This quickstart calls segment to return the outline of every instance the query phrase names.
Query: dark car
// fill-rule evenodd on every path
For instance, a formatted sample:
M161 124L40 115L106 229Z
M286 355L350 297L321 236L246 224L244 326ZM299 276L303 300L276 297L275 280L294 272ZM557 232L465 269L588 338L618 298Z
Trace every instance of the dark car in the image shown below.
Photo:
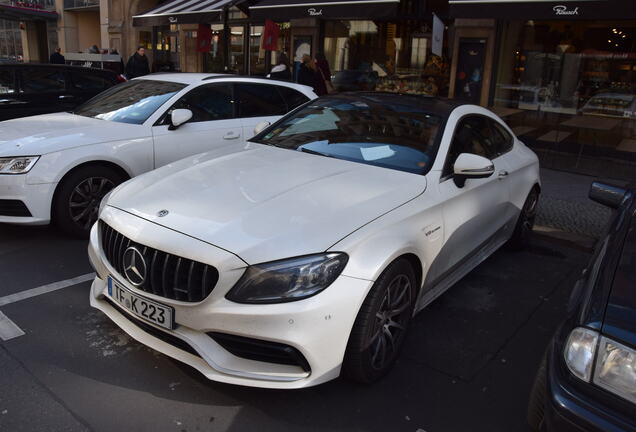
M590 198L615 209L615 216L605 236L598 242L593 258L574 287L569 301L567 317L558 329L549 345L536 377L529 401L528 420L534 431L636 431L636 191L635 187L618 187L596 182L591 185Z
M84 102L121 81L117 74L108 70L61 65L43 64L17 64L0 64L0 121L9 119L55 112L70 111Z
M332 84L335 90L340 92L351 91L364 91L375 90L376 84L378 80L378 76L377 72L360 70L344 70L336 72L332 79Z

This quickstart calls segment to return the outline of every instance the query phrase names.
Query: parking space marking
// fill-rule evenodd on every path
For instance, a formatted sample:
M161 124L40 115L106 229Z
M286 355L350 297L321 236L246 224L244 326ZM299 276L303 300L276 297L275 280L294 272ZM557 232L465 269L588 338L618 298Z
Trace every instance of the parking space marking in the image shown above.
M62 281L56 282L35 288L2 297L0 297L0 306L2 306L19 301L47 293L55 291L82 283L91 280L95 277L95 273L90 273Z
M25 334L19 327L4 314L0 310L0 338L5 341L21 336Z
M2 306L30 298L55 291L89 281L95 277L95 273L90 273L62 281L56 282L20 292L5 296L0 298L0 306ZM21 336L25 335L24 331L19 327L3 313L0 310L0 338L5 341Z

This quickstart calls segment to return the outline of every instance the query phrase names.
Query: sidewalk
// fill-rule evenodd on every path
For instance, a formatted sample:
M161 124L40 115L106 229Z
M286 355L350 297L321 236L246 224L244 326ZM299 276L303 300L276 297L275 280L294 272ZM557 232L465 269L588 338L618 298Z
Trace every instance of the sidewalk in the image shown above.
M611 217L611 210L589 199L588 195L590 184L595 178L582 175L546 169L541 169L542 193L540 198L537 217L535 226L535 230L548 235L566 236L572 239L578 238L589 243L599 238Z

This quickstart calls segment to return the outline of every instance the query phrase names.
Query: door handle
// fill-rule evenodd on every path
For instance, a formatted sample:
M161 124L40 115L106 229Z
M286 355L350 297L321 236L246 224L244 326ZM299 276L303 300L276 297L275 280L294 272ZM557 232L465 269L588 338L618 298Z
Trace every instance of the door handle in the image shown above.
M499 179L502 179L508 176L509 175L508 171L504 170L500 170L498 174Z
M232 140L240 138L240 134L238 134L234 132L229 132L223 136L223 139L228 140Z
M58 96L58 99L71 99L75 96L69 95L62 95Z

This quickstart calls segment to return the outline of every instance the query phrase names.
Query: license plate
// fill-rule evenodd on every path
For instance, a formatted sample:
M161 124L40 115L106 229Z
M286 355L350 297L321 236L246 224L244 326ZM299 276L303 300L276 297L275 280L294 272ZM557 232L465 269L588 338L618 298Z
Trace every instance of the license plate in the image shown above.
M166 306L137 295L117 283L112 277L108 277L108 295L118 304L135 315L158 326L168 329L173 329L174 308Z

